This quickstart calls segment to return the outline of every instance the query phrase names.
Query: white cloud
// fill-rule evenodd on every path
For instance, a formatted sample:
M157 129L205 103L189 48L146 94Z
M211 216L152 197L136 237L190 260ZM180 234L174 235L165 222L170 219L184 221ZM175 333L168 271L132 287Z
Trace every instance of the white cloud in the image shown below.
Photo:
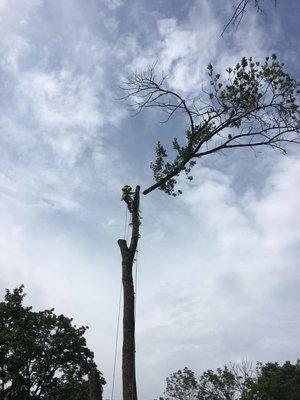
M234 66L243 56L252 56L260 60L274 51L274 41L280 38L281 27L279 21L266 36L261 20L261 15L250 8L243 24L241 24L238 31L233 34L229 32L224 37L220 37L224 24L224 16L216 12L215 6L212 2L205 0L198 0L191 6L188 18L179 20L175 17L158 19L157 24L157 34L152 37L147 47L140 47L131 37L131 44L134 43L133 50L134 58L131 64L132 70L141 70L154 63L157 63L157 70L163 70L168 77L168 81L172 87L186 96L198 96L207 81L207 64L212 63L223 72L230 66Z
M110 9L114 10L118 8L123 5L123 0L105 0L105 2Z
M296 288L299 284L298 262L300 243L299 192L300 184L299 179L300 165L297 159L292 157L284 159L276 165L267 180L262 193L246 192L242 197L233 190L233 178L205 167L194 177L198 183L183 196L182 203L186 208L184 227L180 218L173 214L173 234L163 222L161 228L166 235L163 244L155 243L157 255L148 260L146 255L151 253L150 235L145 237L142 271L143 281L139 286L144 298L139 297L138 327L139 361L150 370L160 359L160 369L151 373L146 391L161 381L160 377L186 365L199 371L206 368L215 368L229 360L240 360L246 358L254 360L294 360L297 356L297 332L300 322L297 316L300 298ZM155 278L155 282L145 283L151 276ZM289 296L285 293L288 286L293 293Z
M100 113L100 103L90 78L86 76L80 76L72 74L70 70L61 69L57 72L32 71L23 75L20 80L20 95L25 97L24 102L37 120L40 125L47 128L57 129L61 127L64 129L73 128L77 126L83 127L87 129L93 129L100 124L102 117Z
M61 31L61 40L56 31L55 20L51 26L42 14L45 4L41 2L22 2L17 5L13 14L5 2L1 11L5 23L2 27L3 39L0 46L2 75L4 84L1 99L4 105L0 113L1 144L3 149L2 168L4 174L8 171L15 190L10 190L10 195L22 200L48 207L69 212L78 210L79 192L87 189L93 179L92 175L97 174L97 181L101 180L105 182L108 168L115 158L115 153L108 154L103 151L102 141L107 135L108 127L112 128L118 126L126 114L125 109L114 101L116 96L109 86L111 71L104 68L111 51L101 36L97 37L89 28L82 16L82 27L77 33L76 37L68 37L68 31ZM69 12L74 14L74 25L77 21L78 13L76 7L70 7ZM39 33L41 29L48 41L41 46ZM52 9L64 17L64 7L60 10ZM62 40L65 51L60 53ZM20 23L25 19L31 24ZM68 25L75 32L76 27Z

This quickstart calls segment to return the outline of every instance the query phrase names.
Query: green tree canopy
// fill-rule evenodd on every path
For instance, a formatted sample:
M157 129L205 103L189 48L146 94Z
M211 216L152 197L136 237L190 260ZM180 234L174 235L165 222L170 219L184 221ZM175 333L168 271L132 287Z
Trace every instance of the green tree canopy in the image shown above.
M268 363L264 365L260 365L258 377L255 386L255 390L259 400L296 400L300 399L300 360L293 364L288 361L281 366L277 363Z
M160 400L296 400L300 399L300 362L299 360L294 364L287 362L281 366L277 363L257 364L256 369L252 368L251 363L233 364L226 365L222 368L218 368L216 371L210 370L205 371L200 377L196 377L195 373L187 368L178 371L170 375L166 380L166 387L164 395Z
M195 373L186 367L182 370L179 370L169 376L166 380L166 391L165 389L166 398L160 397L160 400L168 400L172 399L185 400L189 400L196 399L198 395L199 387L198 380L195 375Z
M20 400L31 399L88 400L88 386L86 378L88 373L97 370L93 354L87 347L84 335L87 327L83 326L79 327L72 325L72 319L59 315L54 314L54 309L37 312L32 311L32 307L25 307L22 302L25 296L22 286L11 291L7 290L4 301L0 303L0 394L0 398L4 400L9 399ZM106 383L101 375L102 384Z
M160 400L249 400L253 397L248 397L253 384L253 370L250 363L242 363L241 365L235 364L230 364L222 368L218 368L216 371L210 370L205 371L198 379L194 372L185 367L183 370L179 370L166 379L166 383L165 397L161 397Z

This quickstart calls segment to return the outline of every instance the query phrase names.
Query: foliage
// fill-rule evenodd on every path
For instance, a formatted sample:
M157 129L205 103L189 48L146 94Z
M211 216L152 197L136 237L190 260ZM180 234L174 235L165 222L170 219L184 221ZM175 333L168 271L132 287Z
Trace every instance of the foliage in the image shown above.
M253 383L252 376L252 369L251 364L244 363L240 365L232 364L221 369L219 367L215 372L211 370L207 370L198 378L195 377L195 373L187 368L179 370L166 379L167 384L165 392L166 398L161 397L160 400L236 400L241 399L246 400L250 399L247 396Z
M257 397L254 395L253 399L264 400L296 400L300 399L300 359L294 365L289 362L284 363L281 367L278 363L268 363L264 365L259 365L259 371L257 380L253 392L255 392Z
M250 390L252 386L252 369L251 364L244 363L240 365L231 364L223 368L218 368L215 372L211 370L204 372L200 378L198 399L205 400L211 398L217 400L236 400L241 399L245 400L249 398Z
M300 361L297 361L295 365L287 362L281 366L277 363L258 364L255 371L250 363L234 364L231 363L223 368L219 368L215 371L209 370L205 371L198 379L194 372L187 368L179 370L166 379L165 397L160 397L160 400L298 400L300 397Z
M199 390L199 386L197 378L195 377L195 373L189 369L185 367L183 370L179 370L166 379L166 389L165 393L167 396L166 398L160 397L160 400L168 400L172 399L185 400L191 400L196 398Z
M300 116L297 98L299 91L299 84L285 71L284 64L279 62L275 54L270 57L266 57L262 63L245 57L232 68L227 68L225 76L216 72L211 63L208 67L209 85L197 97L187 100L169 87L166 77L158 79L153 68L141 73L136 73L122 87L127 93L126 97L133 97L135 109L140 110L146 107L159 107L168 114L167 121L175 112L182 111L189 120L189 127L186 131L183 139L174 138L169 150L176 156L170 157L167 148L159 141L156 146L155 159L151 166L155 183L142 193L146 194L158 188L170 195L176 196L182 192L176 189L177 177L183 170L186 174L188 179L192 180L191 170L196 164L197 160L210 154L230 149L247 147L254 149L260 146L266 146L286 152L286 144L291 143L300 143Z
M6 290L5 300L0 303L0 325L1 329L0 344L0 377L1 399L7 399L22 400L26 399L65 400L88 400L88 386L85 378L88 373L96 368L93 358L93 354L86 346L84 335L87 327L83 326L78 328L72 325L72 320L62 315L55 315L53 309L37 312L32 311L32 307L25 307L22 302L25 296L22 286L11 291ZM103 377L101 383L105 383Z

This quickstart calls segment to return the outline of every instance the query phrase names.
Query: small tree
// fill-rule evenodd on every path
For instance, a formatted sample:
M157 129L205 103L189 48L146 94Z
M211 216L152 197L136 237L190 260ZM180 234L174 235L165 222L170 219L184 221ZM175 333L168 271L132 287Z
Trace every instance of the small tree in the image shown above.
M190 100L171 88L165 76L157 77L154 67L140 73L136 73L125 82L122 87L126 93L125 98L132 99L134 109L138 112L146 108L157 107L167 114L166 122L176 113L181 112L186 118L189 125L181 138L174 138L171 144L167 146L158 141L155 153L155 159L151 165L155 183L142 191L145 196L158 188L171 196L181 195L182 190L177 188L177 178L181 172L185 173L188 180L193 180L192 170L199 160L216 153L236 149L246 148L254 150L263 147L273 148L285 153L288 144L300 143L300 128L299 107L296 98L299 93L299 84L284 70L284 64L279 62L275 54L261 62L245 57L232 68L228 68L224 77L217 73L211 63L208 67L209 84L199 94ZM132 274L132 269L139 238L140 218L139 214L140 186L134 191L127 184L123 189L123 197L131 214L132 233L129 245L124 238L118 241L122 257L122 275L124 295L122 372L123 376L123 400L136 400L135 355L134 288Z
M218 400L249 400L253 398L250 395L253 383L253 373L251 363L233 364L232 363L223 367L216 370L217 371L207 370L199 379L199 387L198 400L207 400L211 399Z
M165 397L160 397L160 400L193 400L198 398L199 390L200 389L198 380L196 377L194 372L186 367L182 370L179 370L169 376L171 377L166 378L166 382Z
M53 309L37 312L33 312L31 307L24 307L23 300L25 295L22 286L12 291L7 290L4 301L0 303L0 387L1 399L6 400L42 399L49 400L57 399L62 400L89 400L89 390L86 378L87 374L97 370L93 354L86 346L84 335L87 327L83 326L78 328L72 325L72 320L62 315L55 315ZM106 384L104 379L101 375L101 385Z

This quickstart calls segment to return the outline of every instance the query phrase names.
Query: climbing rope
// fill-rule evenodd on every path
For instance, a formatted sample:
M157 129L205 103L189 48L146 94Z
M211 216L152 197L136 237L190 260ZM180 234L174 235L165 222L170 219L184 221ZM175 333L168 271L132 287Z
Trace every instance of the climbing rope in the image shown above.
M115 344L114 355L113 372L112 381L111 400L115 399L114 398L115 378L117 360L118 340L119 336L120 316L121 312L122 296L122 275L121 278L120 288L119 295L118 309L117 318L116 335ZM126 206L125 208L125 218L123 239L126 240L129 231L128 216L128 210Z
M136 310L137 296L138 278L138 248L136 249L135 258L135 272L134 277L135 275L134 284L134 318L136 321Z
M126 240L126 238L128 234L129 227L128 220L128 209L129 208L125 207L125 216L124 231L123 239Z
M116 367L117 358L118 340L119 335L120 315L121 311L122 295L122 278L121 281L119 296L118 313L117 319L116 336L115 344L114 359L113 372L112 383L111 400L115 399L114 398L115 377Z

